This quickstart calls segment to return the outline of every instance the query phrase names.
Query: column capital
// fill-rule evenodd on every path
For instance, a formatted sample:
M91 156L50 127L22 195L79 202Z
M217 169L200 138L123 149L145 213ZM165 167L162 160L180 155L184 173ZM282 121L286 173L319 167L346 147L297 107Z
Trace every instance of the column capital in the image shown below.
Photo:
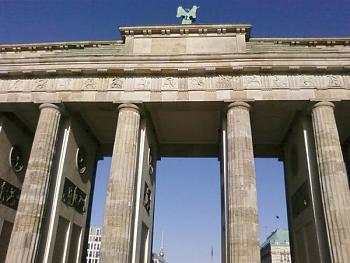
M312 108L313 109L317 108L318 107L329 107L333 108L335 107L334 103L327 101L321 101L323 102L318 102L313 105Z
M231 103L227 106L227 110L228 110L234 107L241 107L245 108L249 110L251 109L251 107L248 103L241 101L236 101Z
M129 103L122 103L124 104L120 104L117 108L119 112L120 111L123 109L127 109L136 110L137 112L141 112L141 111L140 107L135 104Z
M41 110L45 108L52 108L57 110L61 112L62 112L62 108L59 106L55 104L49 103L44 103L40 105L39 108Z

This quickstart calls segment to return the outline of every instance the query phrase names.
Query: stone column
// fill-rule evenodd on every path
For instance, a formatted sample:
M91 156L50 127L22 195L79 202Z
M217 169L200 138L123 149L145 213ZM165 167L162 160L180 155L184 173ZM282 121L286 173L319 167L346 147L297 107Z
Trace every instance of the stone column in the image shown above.
M133 235L132 231L133 229L136 183L138 151L139 145L140 113L139 109L136 105L130 104L123 104L118 107L119 111L114 147L113 152L109 182L106 202L104 223L102 235L101 256L101 261L104 263L114 262L112 263L126 263L131 262L133 241L132 239Z
M350 262L350 196L345 167L334 112L334 104L329 102L320 102L315 104L312 110L312 120L313 124L317 158L318 167L320 179L322 200L325 217L329 245L332 263L343 263Z
M235 102L228 105L227 120L227 196L228 222L226 222L228 234L228 256L227 263L260 263L258 219L257 210L256 184L254 158L250 120L250 106L244 102Z
M40 115L35 134L28 164L17 211L6 259L6 263L20 263L36 262L36 256L38 255L40 244L42 238L41 233L46 205L47 190L49 185L52 162L54 155L61 113L58 107L52 104L42 104L40 107Z

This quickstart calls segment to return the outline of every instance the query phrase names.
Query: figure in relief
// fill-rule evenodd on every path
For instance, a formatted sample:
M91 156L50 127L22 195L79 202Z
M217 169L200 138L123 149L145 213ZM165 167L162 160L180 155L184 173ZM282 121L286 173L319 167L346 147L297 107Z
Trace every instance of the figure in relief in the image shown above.
M328 75L330 76L327 76L328 80L328 86L331 87L341 87L341 81L339 76L332 75Z

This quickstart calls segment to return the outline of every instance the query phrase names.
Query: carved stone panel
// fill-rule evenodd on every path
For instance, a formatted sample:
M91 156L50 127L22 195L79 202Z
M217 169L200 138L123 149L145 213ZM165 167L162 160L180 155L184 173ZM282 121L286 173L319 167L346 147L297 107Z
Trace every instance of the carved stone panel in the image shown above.
M19 147L17 146L13 146L10 151L9 158L9 162L12 169L17 173L22 171L24 167L24 159L21 151Z
M48 89L49 79L35 79L32 85L32 90L37 91L47 91L49 88Z
M8 83L7 89L4 91L10 91L8 92L14 91L12 92L19 91L24 91L25 84L25 80L24 80L18 79L20 80L10 80Z
M206 86L205 88L205 80L207 80L203 77L190 77L188 80L188 86L189 90L203 90L207 88Z
M84 147L83 148L82 146L78 148L76 154L76 168L77 168L79 173L83 175L86 171L87 167L87 153Z
M96 90L98 86L98 80L94 78L88 78L83 80L83 85L82 89L85 90Z
M303 76L298 76L298 83L301 88L316 88L317 86L316 77L312 75L301 75Z
M179 82L178 78L170 77L164 77L163 79L162 77L161 85L161 89L164 90L177 90L178 88L178 80Z
M215 87L217 88L215 89L221 90L219 89L232 90L233 88L233 76L225 75L219 75L217 78Z
M326 81L326 85L328 88L337 87L342 87L343 85L342 76L338 75L327 75L326 77L325 75Z
M86 194L71 181L67 178L65 178L64 186L62 196L62 202L66 205L71 207L75 209L77 212L82 214L86 212L86 198L87 198Z
M243 85L244 89L256 89L260 90L263 89L262 80L261 76L257 75L245 75L247 76L243 76Z
M146 210L149 215L150 213L152 197L152 192L147 183L145 183L144 191L143 204L143 205Z
M289 86L288 80L288 76L284 75L271 75L273 76L269 76L269 81L272 89L287 89Z
M109 82L109 88L113 90L122 90L124 88L124 84L125 80L124 78L116 77L114 78L112 78Z
M20 198L21 190L13 185L0 178L0 204L4 205L15 210L17 209L19 200Z

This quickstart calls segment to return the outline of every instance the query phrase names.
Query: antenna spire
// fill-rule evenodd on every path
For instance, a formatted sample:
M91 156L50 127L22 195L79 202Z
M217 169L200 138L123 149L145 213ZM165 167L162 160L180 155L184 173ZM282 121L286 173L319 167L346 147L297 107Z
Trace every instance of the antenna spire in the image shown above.
M159 256L164 257L164 233L162 230L161 243L160 249Z

